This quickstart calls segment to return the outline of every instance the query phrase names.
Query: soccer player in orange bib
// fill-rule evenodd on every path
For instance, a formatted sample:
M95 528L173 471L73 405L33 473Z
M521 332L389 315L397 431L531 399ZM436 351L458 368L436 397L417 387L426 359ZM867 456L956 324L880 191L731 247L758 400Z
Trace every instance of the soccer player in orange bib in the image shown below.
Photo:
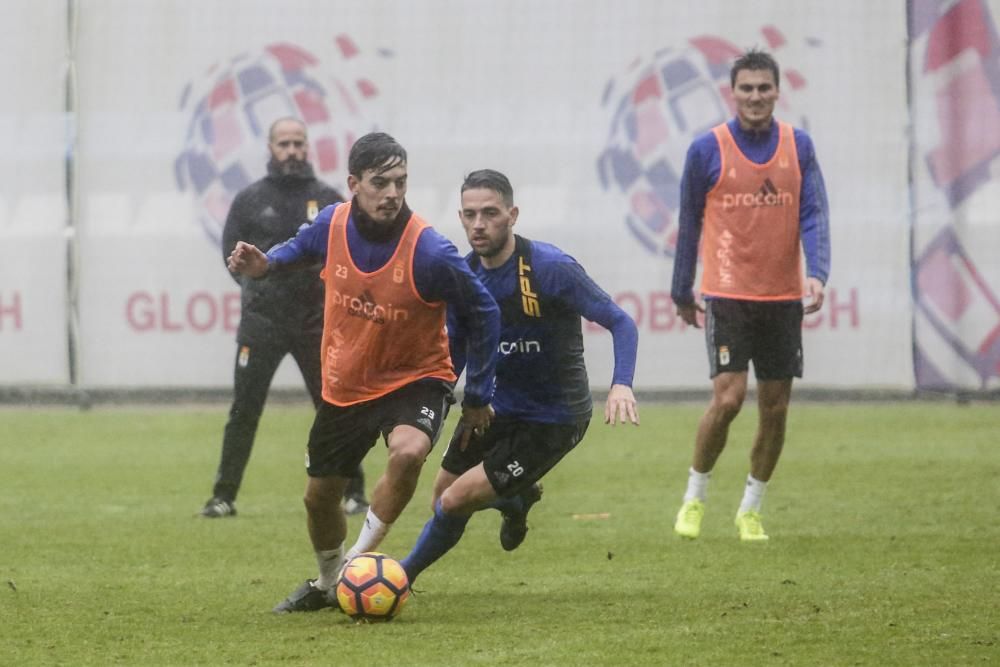
M729 427L744 403L751 361L757 381L759 424L750 457L750 470L735 521L740 540L751 542L767 541L760 514L764 493L782 451L793 378L803 376L801 329L803 315L821 309L830 265L829 214L825 187L811 139L805 132L775 119L772 113L779 96L779 66L771 55L752 49L737 59L730 70L736 117L694 140L688 151L682 178L678 241L671 292L679 316L688 324L699 328L698 315L703 312L713 398L699 424L687 488L673 528L680 536L692 539L699 537L710 473L726 445ZM700 242L702 306L692 292ZM800 257L807 259L805 277Z
M499 338L499 308L451 243L406 206L407 156L405 149L386 133L371 133L360 138L351 149L348 165L352 201L323 209L314 223L266 254L247 244L238 244L230 259L230 270L257 277L319 258L324 262L325 306L322 352L322 403L317 412L308 440L306 504L308 529L318 563L319 577L305 581L273 610L279 613L317 610L337 605L333 590L343 563L356 555L376 548L413 495L423 463L437 440L446 417L456 379L445 329L447 307L451 307L472 333L465 352L469 355L461 423L471 432L488 428ZM373 489L370 509L356 543L345 554L346 519L339 501L350 476L381 435L389 448L386 470Z

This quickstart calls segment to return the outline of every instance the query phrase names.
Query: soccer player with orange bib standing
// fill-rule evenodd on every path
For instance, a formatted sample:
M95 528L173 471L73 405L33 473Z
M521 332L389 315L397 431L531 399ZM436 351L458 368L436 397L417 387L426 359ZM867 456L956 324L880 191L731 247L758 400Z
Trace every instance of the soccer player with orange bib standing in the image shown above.
M313 224L266 254L247 244L238 244L230 259L230 270L257 277L319 258L324 262L325 302L322 360L323 401L316 414L308 442L306 504L308 529L318 563L319 576L304 583L273 609L279 613L317 610L336 605L334 589L342 564L358 553L375 550L413 495L423 463L440 434L452 397L455 376L445 329L447 307L451 307L470 329L462 422L470 431L489 427L499 333L499 308L451 243L410 210L404 199L407 185L407 155L405 149L386 133L371 133L360 138L351 149L348 166L352 201L323 209ZM389 448L386 470L373 489L370 509L355 545L345 553L346 519L339 501L348 479L381 434Z
M804 131L774 119L773 112L779 96L779 67L771 55L752 49L737 59L730 70L736 117L694 140L688 151L681 186L680 224L671 293L681 319L698 328L698 314L703 312L713 397L699 424L687 488L674 527L677 534L694 540L700 533L710 473L726 445L729 427L743 405L747 389L749 365L752 361L757 382L759 422L750 457L750 471L735 521L740 540L751 542L767 541L760 516L763 496L783 448L793 378L803 376L801 333L803 315L820 310L830 266L829 212L825 187L811 138ZM692 294L700 241L703 307ZM801 260L804 251L806 262L805 278Z

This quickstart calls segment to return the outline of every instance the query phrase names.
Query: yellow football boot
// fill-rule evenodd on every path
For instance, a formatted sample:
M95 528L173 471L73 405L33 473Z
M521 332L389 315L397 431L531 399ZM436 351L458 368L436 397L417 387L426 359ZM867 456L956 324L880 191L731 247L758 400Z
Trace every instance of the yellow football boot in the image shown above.
M696 539L700 534L700 528L705 509L705 504L700 500L696 499L692 499L684 502L677 515L674 527L674 531L680 536L689 539Z
M763 528L760 513L753 510L749 510L737 514L735 521L740 540L746 542L763 542L769 539Z

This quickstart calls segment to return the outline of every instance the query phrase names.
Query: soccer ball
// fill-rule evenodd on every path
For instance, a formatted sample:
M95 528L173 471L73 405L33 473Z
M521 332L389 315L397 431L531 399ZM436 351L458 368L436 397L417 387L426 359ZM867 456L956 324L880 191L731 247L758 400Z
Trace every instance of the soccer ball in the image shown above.
M360 554L347 563L343 569L335 590L340 607L349 616L360 621L389 621L400 613L410 594L409 582L406 573L398 561L382 553L370 552Z

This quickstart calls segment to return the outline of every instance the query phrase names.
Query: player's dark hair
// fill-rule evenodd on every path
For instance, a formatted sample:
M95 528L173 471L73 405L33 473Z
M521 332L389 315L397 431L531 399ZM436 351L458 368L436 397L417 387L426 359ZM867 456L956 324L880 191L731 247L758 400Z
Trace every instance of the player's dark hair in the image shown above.
M407 152L393 137L388 134L380 132L374 132L365 135L358 139L351 148L348 161L348 172L360 180L366 170L374 170L379 175L407 161Z
M514 206L513 191L512 186L508 178L503 174L497 171L490 169L482 169L471 172L466 176L461 188L462 193L469 189L475 189L479 188L492 190L501 196L504 205L510 208Z
M739 71L744 70L768 70L772 72L774 79L776 88L780 88L780 70L777 62L769 53L755 48L751 48L739 57L733 64L731 70L731 86L735 87L736 78Z

